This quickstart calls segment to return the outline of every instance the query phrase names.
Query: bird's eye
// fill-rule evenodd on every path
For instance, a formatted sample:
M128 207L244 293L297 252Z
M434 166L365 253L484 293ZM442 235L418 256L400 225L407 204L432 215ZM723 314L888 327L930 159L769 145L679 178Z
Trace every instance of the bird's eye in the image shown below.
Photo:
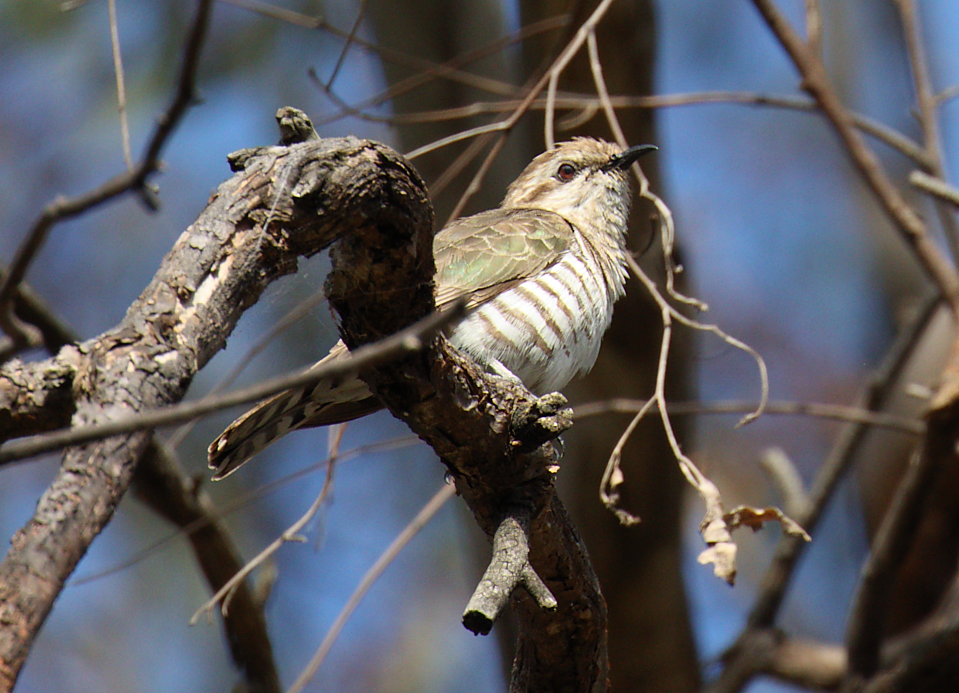
M573 179L577 170L571 163L562 163L559 167L557 173L558 178L563 182L567 182Z

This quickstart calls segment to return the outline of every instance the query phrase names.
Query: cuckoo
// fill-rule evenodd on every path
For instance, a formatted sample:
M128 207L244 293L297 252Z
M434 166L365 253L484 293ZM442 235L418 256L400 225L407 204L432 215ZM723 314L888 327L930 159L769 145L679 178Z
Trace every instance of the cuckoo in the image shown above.
M626 277L626 231L631 198L628 173L632 163L655 146L641 145L627 149L593 138L575 138L537 156L510 186L499 208L452 222L434 235L435 301L438 310L461 297L466 297L468 313L445 332L451 343L494 374L519 380L535 395L560 390L574 377L588 371L596 360L603 335L610 324L615 301L623 294ZM209 463L216 480L225 477L265 447L292 430L350 421L383 407L359 378L332 387L329 382L288 390L260 403L232 423L209 447ZM320 363L344 357L348 349L339 341Z

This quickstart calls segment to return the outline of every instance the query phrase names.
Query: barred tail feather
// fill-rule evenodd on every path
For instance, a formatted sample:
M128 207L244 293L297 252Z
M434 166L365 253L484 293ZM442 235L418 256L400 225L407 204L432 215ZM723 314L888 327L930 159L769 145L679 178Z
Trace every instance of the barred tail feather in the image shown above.
M376 411L382 406L360 379L354 379L334 385L326 381L311 386L284 391L258 404L231 424L208 447L209 468L215 469L214 481L226 477L259 452L291 431L303 428L330 425L352 420ZM336 357L337 353L331 353L323 362Z

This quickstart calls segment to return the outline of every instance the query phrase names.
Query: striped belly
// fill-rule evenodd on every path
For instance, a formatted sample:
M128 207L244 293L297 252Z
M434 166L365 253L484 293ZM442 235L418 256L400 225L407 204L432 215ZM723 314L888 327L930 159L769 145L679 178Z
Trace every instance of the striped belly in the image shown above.
M495 372L500 364L521 380L528 389L538 394L559 390L575 376L589 370L596 360L603 335L611 320L613 303L621 291L620 287L610 288L597 261L589 252L582 257L567 254L547 270L500 294L476 309L455 327L450 337L452 343Z

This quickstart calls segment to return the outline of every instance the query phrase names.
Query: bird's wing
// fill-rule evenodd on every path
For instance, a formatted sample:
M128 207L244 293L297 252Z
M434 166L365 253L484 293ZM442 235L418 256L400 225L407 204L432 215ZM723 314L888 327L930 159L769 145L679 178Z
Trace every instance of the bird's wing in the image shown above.
M492 298L523 280L549 267L573 244L572 226L560 215L540 209L498 209L457 220L441 230L434 239L434 255L437 268L435 300L439 309L462 296L468 296L468 307L473 307Z

